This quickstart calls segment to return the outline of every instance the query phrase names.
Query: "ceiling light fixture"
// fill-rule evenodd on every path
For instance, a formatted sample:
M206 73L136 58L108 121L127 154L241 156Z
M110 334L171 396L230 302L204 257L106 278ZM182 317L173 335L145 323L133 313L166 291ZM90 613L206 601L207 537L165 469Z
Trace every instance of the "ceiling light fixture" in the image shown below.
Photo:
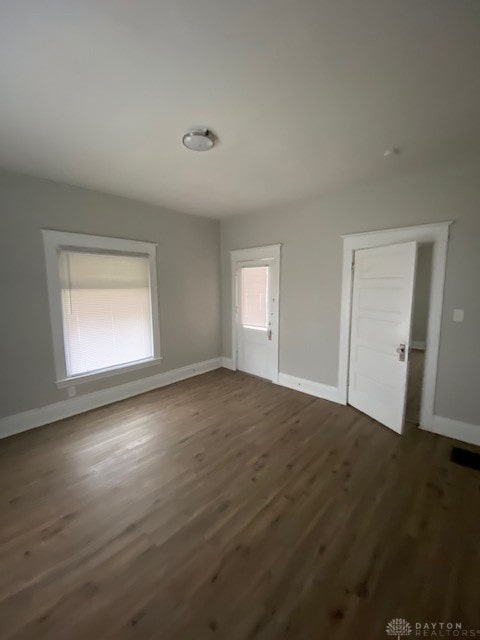
M401 149L398 147L391 147L393 148L386 149L383 154L385 158L391 157L393 156L397 156L401 153Z
M182 141L185 147L194 151L207 151L213 148L215 141L211 132L205 128L198 128L187 131L183 136Z

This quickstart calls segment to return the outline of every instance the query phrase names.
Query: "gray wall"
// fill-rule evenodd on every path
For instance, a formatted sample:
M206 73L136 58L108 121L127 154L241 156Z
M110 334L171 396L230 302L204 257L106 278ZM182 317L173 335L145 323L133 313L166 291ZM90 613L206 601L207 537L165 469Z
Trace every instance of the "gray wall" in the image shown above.
M426 342L427 334L431 273L433 246L432 244L422 244L418 248L415 286L412 325L412 340L418 342Z
M0 172L0 268L1 288L0 337L0 417L49 404L67 397L66 390L56 388L43 247L40 229L44 228L158 242L158 278L160 323L163 361L161 365L76 386L78 395L119 384L215 357L220 355L219 225L217 221L181 214L123 198L6 172Z
M223 354L231 357L231 317L230 250L283 242L282 254L280 312L280 372L331 385L337 385L342 261L342 245L341 234L413 225L454 219L449 246L443 319L435 406L436 414L480 425L480 342L477 337L480 321L480 289L478 281L480 270L480 158L470 158L468 162L383 182L366 184L320 198L307 200L272 210L223 220L221 224L222 258ZM465 308L464 324L452 323L453 308Z
M283 208L226 219L221 223L223 315L223 354L230 357L230 250L282 242L280 371L330 385L337 385L342 249L340 234L454 219L449 247L436 400L436 414L480 425L480 344L476 337L480 321L480 288L477 281L480 270L480 158L456 166L403 177L386 182L372 183L320 198L305 200ZM41 228L47 228L157 242L161 332L164 360L160 366L76 386L79 395L218 356L220 352L219 337L218 222L180 214L118 197L10 173L0 172L0 273L2 288L0 319L0 417L66 399L66 390L56 389ZM465 308L465 323L452 323L453 308Z

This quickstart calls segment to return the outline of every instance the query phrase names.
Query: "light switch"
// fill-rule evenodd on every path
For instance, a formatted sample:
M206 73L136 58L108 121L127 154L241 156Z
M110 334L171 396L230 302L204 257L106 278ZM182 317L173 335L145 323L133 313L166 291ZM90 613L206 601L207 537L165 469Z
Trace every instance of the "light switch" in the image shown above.
M464 318L464 310L462 309L454 309L453 312L453 321L456 322L463 322Z

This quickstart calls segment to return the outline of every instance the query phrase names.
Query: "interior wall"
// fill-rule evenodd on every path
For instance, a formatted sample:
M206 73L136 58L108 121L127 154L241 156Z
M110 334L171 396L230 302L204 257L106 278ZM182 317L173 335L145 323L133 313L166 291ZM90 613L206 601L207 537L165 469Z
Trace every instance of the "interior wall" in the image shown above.
M450 233L435 406L435 414L480 426L480 398L478 392L478 381L480 377L480 342L476 339L480 323L480 299L477 276L480 271L480 157L475 157L449 166L381 182L372 182L314 199L308 199L283 207L221 220L221 230L223 355L231 358L231 283L229 254L231 250L278 243L282 243L280 310L280 372L337 387L342 265L342 234L454 220ZM452 323L453 308L465 308L464 323Z
M76 384L77 395L114 386L220 356L219 226L217 221L183 214L123 198L7 172L0 172L0 270L2 294L0 320L0 417L6 416L66 399L68 390L56 388L43 244L41 228L146 241L157 243L157 268L162 361L159 365L86 383Z
M412 329L412 341L422 345L426 343L428 320L432 262L432 256L433 244L421 244L418 248L416 274L413 308Z

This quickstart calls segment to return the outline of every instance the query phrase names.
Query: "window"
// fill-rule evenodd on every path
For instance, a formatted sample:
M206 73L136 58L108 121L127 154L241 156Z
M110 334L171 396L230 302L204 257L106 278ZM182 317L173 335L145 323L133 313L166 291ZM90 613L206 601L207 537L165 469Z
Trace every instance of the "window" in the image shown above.
M267 328L268 266L261 266L257 267L245 267L241 269L241 325L259 328Z
M43 231L44 236L57 383L61 386L70 382L86 380L152 364L160 360L156 287L156 246L148 243L49 231Z

